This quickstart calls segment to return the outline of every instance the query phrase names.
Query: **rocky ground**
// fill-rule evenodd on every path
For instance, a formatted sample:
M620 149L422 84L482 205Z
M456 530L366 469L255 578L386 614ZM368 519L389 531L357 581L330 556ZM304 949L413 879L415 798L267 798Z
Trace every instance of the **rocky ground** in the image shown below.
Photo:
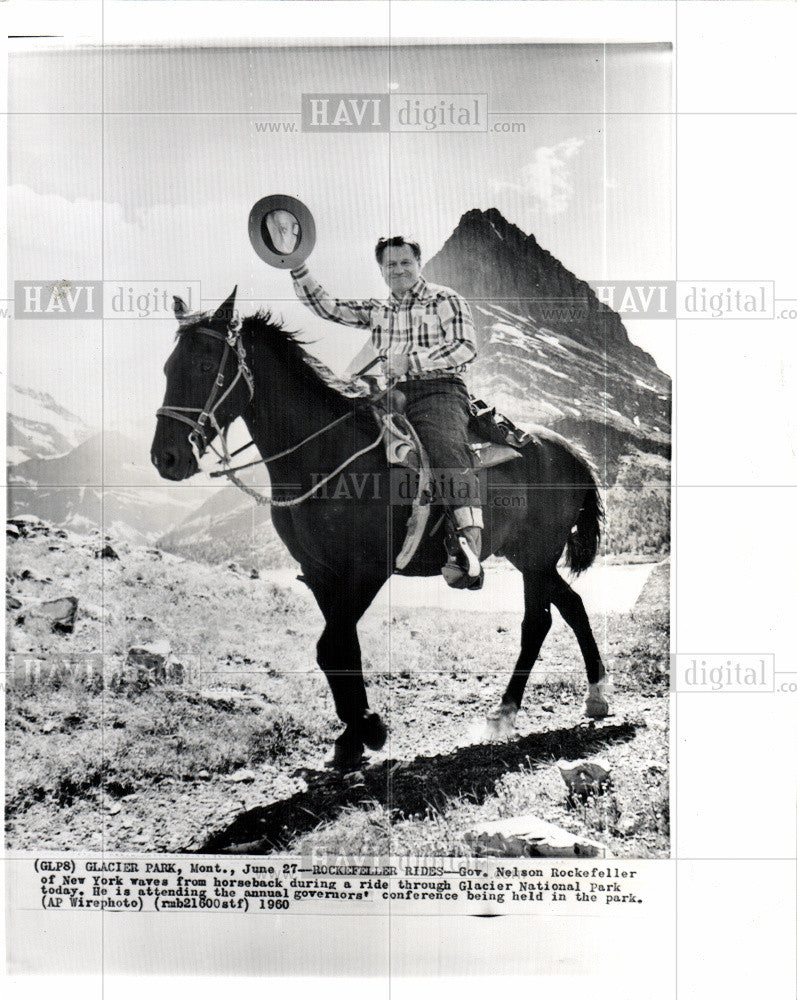
M338 727L313 651L322 620L310 597L288 592L237 567L210 567L152 549L130 547L98 535L81 537L30 519L9 525L7 596L8 636L6 844L13 849L184 851L255 844L257 850L330 851L361 854L468 855L465 833L483 820L533 814L601 842L617 857L665 856L669 850L668 745L668 567L655 570L632 614L607 616L593 625L614 678L613 715L596 725L583 718L584 673L575 640L558 617L547 640L519 721L519 738L507 743L482 744L478 724L498 698L517 654L520 615L483 610L468 616L431 609L368 612L360 630L370 697L392 727L389 743L359 774L343 780L323 767ZM570 801L556 761L598 757L608 762L613 780L605 790L585 800Z

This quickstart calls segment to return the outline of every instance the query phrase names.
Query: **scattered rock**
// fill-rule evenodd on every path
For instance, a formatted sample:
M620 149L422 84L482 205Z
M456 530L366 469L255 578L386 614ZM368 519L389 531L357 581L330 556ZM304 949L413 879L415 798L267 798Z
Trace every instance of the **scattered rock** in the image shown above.
M114 815L120 813L122 809L121 803L115 802L108 806L107 811L109 815Z
M550 703L547 702L540 705L540 709L545 712L550 713L555 712L555 707Z
M531 815L482 824L465 834L464 838L477 857L606 857L606 849L604 845L566 830Z
M21 533L19 528L11 522L7 522L7 526L6 531L7 537L14 539L19 538Z
M27 580L40 583L52 583L52 578L39 576L33 571L28 568L23 568L17 575L20 580Z
M642 824L638 817L626 817L621 822L619 828L619 834L624 837L631 836L638 832Z
M7 532L8 534L9 525L16 529L18 533L17 537L21 536L24 537L38 533L46 535L50 535L50 525L34 515L23 514L15 517L7 519Z
M119 560L119 556L112 546L109 544L105 544L105 546L101 549L96 550L94 554L96 558L100 558L114 560Z
M27 608L17 619L17 624L25 624L28 629L37 632L49 631L54 632L73 633L77 614L78 604L77 598L69 596L36 604Z
M111 685L113 690L120 691L126 689L130 692L139 693L154 685L179 684L184 681L184 666L172 659L169 642L165 639L132 647L128 651L124 666Z
M199 693L201 698L214 708L229 711L238 710L242 708L253 708L260 709L262 705L262 698L258 695L231 689L202 689Z
M243 768L242 768L229 775L225 780L230 782L241 783L254 781L257 776L253 771Z
M205 768L196 773L198 774L195 776L200 779L206 780L210 778L210 774Z
M251 570L250 574L250 578L255 580L260 579L260 575L258 569L253 567Z
M22 607L22 603L16 598L9 594L6 594L6 610L10 611L13 610L17 610Z
M589 760L579 760L571 762L563 761L558 762L558 768L571 796L586 798L591 795L599 795L611 783L610 768L609 763L601 759Z
M154 671L164 668L172 650L167 640L161 640L144 645L132 647L128 650L127 659L128 664L140 665Z

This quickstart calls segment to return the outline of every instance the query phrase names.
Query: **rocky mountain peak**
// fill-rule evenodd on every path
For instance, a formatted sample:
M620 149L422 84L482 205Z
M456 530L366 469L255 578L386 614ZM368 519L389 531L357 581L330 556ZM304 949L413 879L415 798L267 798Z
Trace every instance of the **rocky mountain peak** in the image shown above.
M423 269L429 281L454 288L470 302L479 341L479 356L469 373L470 388L522 425L537 423L553 428L580 442L602 467L602 481L612 483L623 455L630 447L665 457L669 454L671 380L659 370L651 356L631 342L619 314L598 300L592 288L570 271L531 235L505 219L497 208L475 209L465 212L449 238Z
M540 246L533 234L526 234L517 226L507 221L497 208L485 210L473 209L463 214L456 228L438 253L425 265L424 274L430 281L455 288L475 306L482 300L497 304L518 315L532 317L554 331L560 331L587 343L622 352L631 351L653 364L652 358L630 342L620 316L598 300L592 288L584 281L578 278L547 250ZM482 316L475 312L476 325L483 336L486 332Z

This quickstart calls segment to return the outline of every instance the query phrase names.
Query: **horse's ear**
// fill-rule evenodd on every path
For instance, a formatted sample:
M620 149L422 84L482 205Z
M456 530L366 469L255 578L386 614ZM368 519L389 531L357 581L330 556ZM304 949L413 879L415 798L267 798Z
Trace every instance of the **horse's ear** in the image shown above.
M174 314L177 319L183 318L187 313L187 307L184 301L178 296L173 296L173 306Z
M212 322L217 325L226 329L234 317L235 305L235 300L237 292L237 284L229 297L221 304L212 317Z

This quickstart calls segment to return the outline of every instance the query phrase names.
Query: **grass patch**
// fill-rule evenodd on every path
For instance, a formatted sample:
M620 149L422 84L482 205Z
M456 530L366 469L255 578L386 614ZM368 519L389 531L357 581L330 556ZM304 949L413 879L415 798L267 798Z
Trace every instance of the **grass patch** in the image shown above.
M63 807L83 798L98 800L101 795L121 796L168 779L191 781L230 773L239 768L259 765L283 758L290 751L322 735L300 723L292 713L269 706L228 711L194 693L163 688L147 691L135 699L56 691L48 698L24 698L8 706L9 738L7 749L7 811L18 813L43 800Z
M467 857L473 853L463 838L464 829L463 820L469 815L475 820L479 809L465 798L450 801L445 808L429 807L424 816L406 819L393 817L391 810L381 803L375 802L347 808L332 822L321 825L317 830L298 838L289 846L292 852L316 855L342 855L432 857Z

